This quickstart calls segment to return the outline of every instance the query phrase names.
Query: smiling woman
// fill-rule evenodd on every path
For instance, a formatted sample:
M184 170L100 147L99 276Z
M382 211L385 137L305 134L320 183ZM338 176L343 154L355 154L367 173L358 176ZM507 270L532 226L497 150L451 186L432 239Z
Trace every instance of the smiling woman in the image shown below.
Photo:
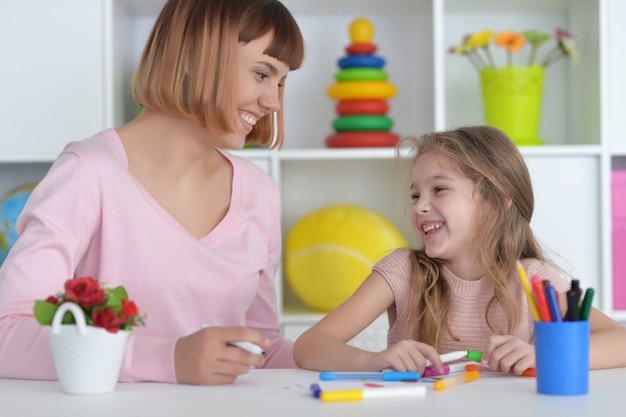
M133 91L136 102L142 106L176 116L194 117L202 126L216 130L228 132L236 131L239 123L231 112L236 106L236 94L237 84L234 73L238 56L234 53L239 43L244 45L269 35L269 40L259 52L276 62L283 62L289 71L298 69L303 61L304 46L300 30L291 16L283 12L284 8L279 1L253 1L242 8L242 1L171 1L166 4L153 29L136 72ZM265 145L271 136L272 122L267 119L261 122L249 140ZM279 128L277 147L282 143L282 107L278 110ZM187 38L190 33L195 34L191 41ZM165 32L168 36L158 36Z
M56 291L68 277L92 277L113 287L125 286L149 318L149 326L132 331L119 378L124 381L153 381L204 384L228 384L253 367L294 367L291 342L280 337L274 281L281 257L280 200L276 183L252 162L222 150L241 148L246 142L279 148L283 140L283 96L285 76L303 63L304 45L299 28L289 11L278 0L171 0L166 3L152 29L134 76L133 97L143 109L131 122L67 145L31 196L15 228L20 235L0 272L0 377L56 379L44 328L36 323L31 306L41 293ZM232 346L233 341L260 345L266 355L255 354ZM201 322L211 322L211 328L200 329Z

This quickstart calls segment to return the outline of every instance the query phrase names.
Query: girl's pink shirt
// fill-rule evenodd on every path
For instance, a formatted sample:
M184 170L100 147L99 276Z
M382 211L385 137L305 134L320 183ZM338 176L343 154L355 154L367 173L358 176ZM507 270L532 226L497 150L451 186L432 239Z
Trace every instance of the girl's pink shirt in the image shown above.
M466 280L456 276L445 267L442 271L442 276L448 283L451 297L449 308L450 329L457 340L444 329L440 339L440 353L470 349L482 351L488 338L494 334L485 320L485 312L488 304L494 294L494 290L485 277L474 281ZM395 302L396 318L388 333L388 346L407 338L405 331L407 320L411 307L413 295L410 288L411 266L410 249L398 249L374 265L373 269L382 274L390 286L394 295ZM527 343L532 343L534 319L524 289L518 276L514 274L510 279L514 294L521 311L521 323L514 335ZM570 288L562 277L558 269L535 259L523 259L521 262L529 279L534 275L548 280L560 294ZM507 329L504 311L498 308L490 314L491 324L505 334Z
M150 381L175 382L173 355L176 339L199 330L202 322L217 326L246 326L263 332L271 341L263 367L286 368L294 367L291 341L280 338L275 281L281 253L280 200L276 183L253 162L225 153L233 167L232 197L229 209L223 220L206 236L196 239L160 206L130 173L124 149L115 130L109 129L83 141L70 143L32 194L18 221L17 229L20 236L0 270L0 377L36 379L57 379L46 332L48 328L38 324L33 317L33 302L61 291L66 280L71 277L92 276L112 286L124 285L142 313L147 315L147 326L132 329L120 377L120 381Z

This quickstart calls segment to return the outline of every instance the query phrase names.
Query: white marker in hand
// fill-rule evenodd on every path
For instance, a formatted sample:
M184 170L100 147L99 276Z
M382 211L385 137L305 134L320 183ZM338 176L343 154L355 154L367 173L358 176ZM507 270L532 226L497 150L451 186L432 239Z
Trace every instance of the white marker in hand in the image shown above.
M235 342L228 342L228 344L242 349L248 352L259 355L264 355L265 351L259 346L250 342L242 341L237 341ZM203 323L200 328L206 328L210 327L210 325Z

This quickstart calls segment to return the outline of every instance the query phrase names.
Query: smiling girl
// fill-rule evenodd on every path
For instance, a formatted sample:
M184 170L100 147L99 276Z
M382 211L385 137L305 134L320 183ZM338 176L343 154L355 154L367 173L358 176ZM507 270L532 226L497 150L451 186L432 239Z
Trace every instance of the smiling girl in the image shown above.
M519 259L529 276L537 275L550 281L560 294L560 312L565 313L567 305L564 294L569 287L557 268L545 256L530 227L534 206L534 197L528 170L518 149L504 133L492 127L478 126L427 134L419 138L407 138L398 145L403 149L408 147L413 156L408 194L412 202L410 216L414 230L423 243L421 249L398 249L379 262L354 295L297 339L294 349L296 362L301 367L315 370L378 371L389 369L423 372L429 359L441 374L443 367L439 354L454 351L474 350L483 352L483 365L495 370L519 374L536 365L533 341L533 319L524 290L517 275L516 263ZM626 366L626 329L596 309L591 309L590 365L592 369ZM386 311L389 319L388 348L380 352L370 352L345 344Z

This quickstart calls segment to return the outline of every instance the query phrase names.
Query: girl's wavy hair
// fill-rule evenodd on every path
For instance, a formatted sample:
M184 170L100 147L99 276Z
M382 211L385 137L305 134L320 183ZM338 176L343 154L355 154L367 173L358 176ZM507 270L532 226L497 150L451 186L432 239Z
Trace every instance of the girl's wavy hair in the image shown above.
M304 58L304 41L296 21L282 3L277 0L169 0L162 9L150 34L135 74L132 91L135 101L141 106L174 116L193 118L203 127L222 132L236 132L238 124L235 77L236 71L238 44L250 42L270 33L274 36L265 54L287 64L291 70L299 69ZM284 116L282 107L284 87L279 92L281 108L274 117L261 118L247 137L246 142L279 149L282 145L284 136Z
M532 258L547 261L540 245L529 226L534 208L534 196L529 171L518 149L506 134L496 128L485 126L472 126L449 131L429 133L418 138L408 137L400 141L397 148L398 155L409 155L413 164L419 163L419 156L432 152L448 159L461 174L472 180L475 185L475 193L481 208L479 216L474 220L480 225L477 243L479 264L489 282L494 289L494 297L490 300L484 313L489 328L497 334L513 334L520 324L520 308L517 304L513 291L514 283L510 281L515 275L517 259ZM441 272L442 261L428 257L423 249L413 249L412 256L411 294L415 295L407 321L407 336L438 348L440 337L445 328L456 341L456 336L451 333L449 319L450 290ZM507 329L495 329L490 322L490 317L497 308L503 311L507 321Z

